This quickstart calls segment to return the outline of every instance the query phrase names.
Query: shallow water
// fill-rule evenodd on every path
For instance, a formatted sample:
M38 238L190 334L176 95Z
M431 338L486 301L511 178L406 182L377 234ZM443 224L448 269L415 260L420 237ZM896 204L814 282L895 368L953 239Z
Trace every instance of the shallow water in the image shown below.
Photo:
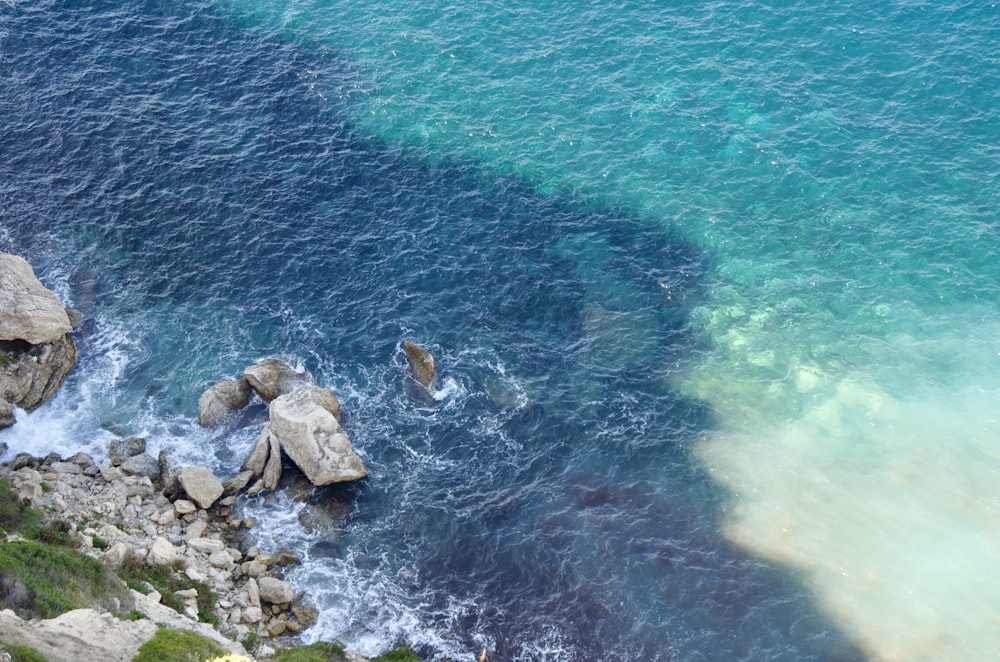
M193 424L202 388L272 354L313 371L343 402L346 427L373 474L362 485L316 496L347 500L349 523L339 537L302 529L298 506L282 496L249 502L266 545L292 544L308 561L291 579L316 597L323 615L311 638L339 636L371 654L405 637L428 655L459 657L486 645L501 659L988 659L998 647L997 519L997 312L998 14L994 5L889 5L876 9L739 2L694 6L410 3L361 4L329 2L99 3L82 10L57 2L0 4L0 247L30 258L44 282L85 313L80 366L56 400L0 435L13 450L102 452L113 433L139 434L221 472L234 469L255 439L261 412L236 431L207 432ZM404 336L425 344L436 354L444 381L435 401L417 398L405 379Z

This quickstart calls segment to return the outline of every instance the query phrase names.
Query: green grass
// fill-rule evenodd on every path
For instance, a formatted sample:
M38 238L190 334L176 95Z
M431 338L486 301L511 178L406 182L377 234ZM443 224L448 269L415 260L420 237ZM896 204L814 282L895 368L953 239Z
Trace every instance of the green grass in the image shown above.
M155 637L144 644L140 648L133 662L200 662L222 656L226 653L218 643L189 631L182 631L165 628L160 628Z
M219 618L214 610L218 595L205 583L191 579L182 574L180 565L153 565L128 557L118 570L118 574L128 587L143 593L148 593L144 583L149 582L161 596L161 602L182 614L185 605L173 595L177 591L195 588L198 593L198 620L216 626Z
M131 596L120 580L100 562L74 550L27 541L0 544L0 601L23 618L51 618L74 609L98 606L110 612L131 604Z
M336 643L318 642L311 645L299 647L282 652L271 659L271 662L342 662L347 660L343 647Z
M20 532L26 528L40 525L43 519L43 514L36 509L30 507L30 502L17 498L11 479L0 479L0 530L6 533Z
M416 655L415 651L405 643L399 643L395 649L374 658L370 658L370 662L423 662L421 658Z
M0 640L0 650L4 650L11 655L11 662L47 662L46 658L35 649L29 646L14 644L10 644Z
M46 522L43 512L30 506L29 500L17 498L11 479L0 479L0 534L18 533L30 540L35 540L47 544L68 547L77 547L80 541L72 534L72 526L63 519Z

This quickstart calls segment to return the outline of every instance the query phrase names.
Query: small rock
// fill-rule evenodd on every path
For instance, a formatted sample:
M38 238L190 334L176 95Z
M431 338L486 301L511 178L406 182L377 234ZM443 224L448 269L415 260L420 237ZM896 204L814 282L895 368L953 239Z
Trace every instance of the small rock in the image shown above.
M434 357L425 349L415 344L408 340L404 340L404 349L411 372L415 380L430 391L432 391L436 388L437 380Z
M249 624L254 624L260 622L263 617L262 608L250 606L243 610L242 615L243 621Z
M209 564L215 567L221 568L228 571L234 567L234 563L232 558L225 550L221 550L209 555L208 560Z
M80 466L74 463L59 461L51 464L50 467L53 471L62 474L82 474L82 470Z
M188 540L201 538L208 526L206 521L202 519L198 519L188 525L185 532L185 538Z
M319 611L316 607L297 604L292 605L291 610L296 619L306 628L310 627L318 621Z
M206 466L184 468L179 474L178 479L181 486L191 499L202 508L209 508L223 493L223 487L221 482Z
M122 479L124 475L120 469L111 465L101 465L99 468L102 478L109 483L116 483Z
M163 536L157 538L150 548L146 558L149 563L154 564L171 564L176 558L176 550L172 543Z
M293 588L289 582L288 582L271 577L264 576L257 578L257 582L261 600L267 602L274 604L282 604L290 602L294 596Z
M154 480L159 478L160 472L160 466L157 459L145 453L141 453L122 460L120 467L121 471L127 475L144 476Z
M280 550L275 563L280 567L284 567L290 565L301 565L301 559L296 553L286 550Z
M267 626L267 631L269 636L274 637L281 635L286 629L286 623L282 621L278 620L274 620Z
M179 499L172 504L177 515L181 516L193 513L197 511L195 504L188 500L183 499Z
M247 580L246 586L249 605L253 607L260 607L261 603L260 595L257 581L252 577Z
M232 495L242 490L247 486L254 475L252 471L246 470L241 471L235 476L223 482L224 494L228 495Z
M127 458L144 453L146 449L146 443L145 439L138 437L132 437L121 441L117 440L110 442L109 449L109 459L112 465L116 467L121 465Z
M94 465L94 461L92 457L86 453L82 452L79 452L65 461L76 464L82 469Z
M210 538L192 538L187 541L188 546L192 549L206 555L210 555L223 551L225 546L222 541Z
M114 567L120 566L131 553L131 546L123 542L118 542L113 545L105 552L104 557L107 564Z

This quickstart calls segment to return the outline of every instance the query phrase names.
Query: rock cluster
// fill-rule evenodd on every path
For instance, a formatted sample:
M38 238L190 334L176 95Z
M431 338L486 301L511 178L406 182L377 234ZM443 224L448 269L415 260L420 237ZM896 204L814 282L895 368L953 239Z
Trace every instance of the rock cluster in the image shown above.
M246 490L248 494L255 494L264 489L275 490L281 480L283 455L288 457L315 486L364 478L368 472L340 424L340 403L330 390L313 385L307 375L295 371L278 359L270 359L244 370L242 379L218 382L205 391L199 401L199 422L205 426L222 424L248 403L251 390L269 405L269 421L264 427L254 449L243 464L241 472L229 483L234 491Z
M23 258L0 252L0 429L15 424L13 407L19 407L31 412L52 397L65 380L77 361L76 345L69 335L73 327L71 316L76 317L76 312L63 309L57 296L38 281L31 266Z
M144 445L133 439L118 444L117 453L125 447L136 453L130 456L115 455L119 466L108 463L98 466L83 452L65 460L53 454L41 460L22 454L0 470L0 475L10 478L19 497L30 499L37 508L50 509L80 529L81 549L115 567L129 557L160 564L177 564L189 578L206 583L218 596L219 631L239 640L251 632L262 638L296 634L315 623L319 612L281 576L281 567L298 561L293 553L267 554L252 546L244 550L240 542L255 522L234 515L235 496L224 493L222 484L205 466L180 469L181 492L172 500L166 496L150 476L129 469L129 460L144 455ZM185 616L190 620L197 621L197 593L174 596L185 605Z

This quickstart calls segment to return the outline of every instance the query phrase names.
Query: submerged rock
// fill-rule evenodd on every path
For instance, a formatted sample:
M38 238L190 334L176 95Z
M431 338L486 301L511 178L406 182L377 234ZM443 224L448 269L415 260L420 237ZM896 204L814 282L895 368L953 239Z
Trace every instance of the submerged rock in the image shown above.
M434 358L429 351L415 344L408 340L404 340L404 349L411 372L415 380L430 391L436 390L437 385L437 376Z

